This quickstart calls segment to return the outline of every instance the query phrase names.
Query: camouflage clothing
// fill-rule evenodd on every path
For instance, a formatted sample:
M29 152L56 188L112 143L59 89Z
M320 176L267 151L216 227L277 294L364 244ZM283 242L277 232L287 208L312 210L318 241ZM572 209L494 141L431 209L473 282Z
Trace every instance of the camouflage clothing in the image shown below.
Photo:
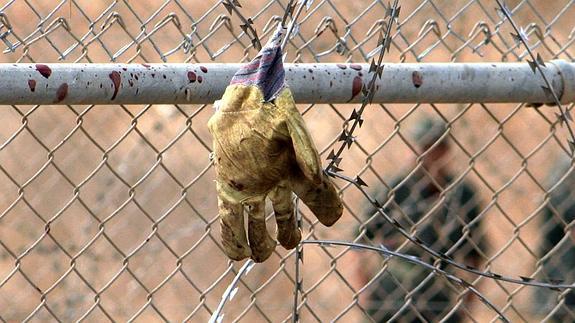
M542 228L543 236L540 251L543 278L547 281L559 280L571 285L575 280L575 230L572 225L575 218L575 194L572 187L575 182L575 177L572 173L557 189L552 192L549 204L543 212L543 221ZM571 290L564 297L563 301L560 297L561 292L539 287L536 291L537 308L543 317L553 311L560 300L563 302L551 316L549 322L575 322L575 291Z
M399 179L391 186L396 188L392 203L386 210L387 214L396 219L408 232L415 227L416 231L415 236L436 251L444 253L451 249L462 237L464 227L477 217L480 212L479 201L472 186L462 181L445 193L445 200L441 200L441 191L453 181L447 174L434 183L423 171L418 171L401 185ZM431 272L416 265L399 260L393 260L388 263L387 270L376 282L370 292L369 301L366 307L373 319L378 322L386 322L401 309L405 303L407 294L417 289L412 295L413 305L405 307L396 319L400 322L421 322L426 320L432 322L441 320L452 310L456 302L456 293L449 290L443 279L425 279ZM380 239L388 249L397 249L406 239L392 226L385 221L379 214L366 226L366 236L371 240ZM483 242L475 238L481 236L476 224L468 227L472 235L467 237L449 254L459 261L463 261L470 264L479 262L479 249L483 249ZM408 248L403 248L402 252L417 256L432 264L434 259L410 243ZM455 323L461 320L460 314L455 313L446 321ZM371 208L368 213L370 217L376 213L376 209ZM437 187L435 183L441 183L443 188ZM381 196L380 200L384 200L386 196Z

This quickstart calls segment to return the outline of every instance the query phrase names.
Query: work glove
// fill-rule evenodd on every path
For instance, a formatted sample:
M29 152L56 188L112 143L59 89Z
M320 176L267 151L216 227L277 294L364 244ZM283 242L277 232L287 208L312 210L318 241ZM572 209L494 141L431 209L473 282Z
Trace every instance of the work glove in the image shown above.
M228 86L222 98L217 104L217 110L207 123L213 138L213 160L215 167L223 250L230 259L241 260L250 257L256 262L264 262L275 249L276 243L266 230L265 215L265 200L268 196L272 203L277 225L277 240L285 249L295 248L301 239L301 233L297 226L293 203L292 191L304 202L323 225L331 226L341 217L343 209L341 201L333 184L323 171L318 153L296 106L290 90L284 85L273 100L267 101L260 86L238 83ZM247 236L244 227L244 207L248 216Z

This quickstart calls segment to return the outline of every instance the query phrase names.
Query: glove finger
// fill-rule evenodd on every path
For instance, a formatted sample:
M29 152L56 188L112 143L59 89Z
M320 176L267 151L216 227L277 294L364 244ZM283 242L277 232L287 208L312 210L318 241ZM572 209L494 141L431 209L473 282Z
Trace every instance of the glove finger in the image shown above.
M270 236L267 230L265 220L265 206L264 199L246 203L248 214L248 238L252 254L251 258L256 262L263 262L271 255L275 248L276 244L275 240Z
M309 133L302 117L295 105L295 102L289 90L285 90L276 98L275 103L285 114L287 129L291 138L295 154L296 161L299 167L307 178L312 181L319 182L322 171L320 158L312 138Z
M340 198L334 185L327 176L322 173L321 182L317 184L311 181L304 176L297 176L292 178L291 185L293 190L296 194L308 207L323 225L329 226L333 225L342 215L343 211L343 206Z
M243 208L241 204L228 201L221 197L218 197L218 204L220 220L222 245L225 253L230 259L238 261L250 257L252 253L248 244L244 227L244 223Z
M278 185L269 195L270 199L272 202L277 225L277 239L282 246L287 249L293 249L298 245L301 239L301 233L297 225L296 216L293 205L292 196L292 191L285 185Z

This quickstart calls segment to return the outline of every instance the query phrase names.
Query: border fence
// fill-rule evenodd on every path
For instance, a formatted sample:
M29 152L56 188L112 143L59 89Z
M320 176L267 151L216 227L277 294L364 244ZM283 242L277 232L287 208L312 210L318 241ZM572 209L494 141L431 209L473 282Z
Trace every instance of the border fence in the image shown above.
M278 248L265 264L233 263L221 251L210 137L206 125L213 111L210 103L219 97L235 70L258 53L254 32L264 43L288 9L288 0L229 1L155 0L57 1L9 0L0 6L0 142L0 322L31 321L189 321L346 322L495 321L503 318L516 322L575 321L575 295L570 288L575 282L575 202L571 128L575 94L575 0L509 0L502 11L498 0L404 0L393 27L388 19L392 4L377 0L321 0L298 2L301 12L286 46L286 75L301 112L345 204L344 215L334 227L324 228L301 202L298 206L304 242L295 251ZM359 110L365 88L389 30L389 52L385 54L383 74L374 85L370 104ZM270 210L269 231L275 230Z

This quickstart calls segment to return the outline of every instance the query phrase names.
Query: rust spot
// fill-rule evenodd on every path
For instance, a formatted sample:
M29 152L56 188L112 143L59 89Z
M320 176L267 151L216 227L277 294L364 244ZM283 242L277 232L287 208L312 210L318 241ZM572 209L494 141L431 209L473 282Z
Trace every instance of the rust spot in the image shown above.
M200 66L200 70L204 73L207 73L208 71L208 69L206 67L202 66Z
M36 81L32 79L29 79L28 81L28 85L31 91L34 92L36 87Z
M111 96L111 100L114 100L116 97L118 93L120 87L121 79L120 75L117 71L113 71L113 72L109 74L109 78L112 80L114 88L114 92L112 98Z
M362 78L358 76L355 76L352 83L352 95L349 101L353 100L361 91L363 84Z
M362 70L362 66L358 64L350 64L350 68L351 68L357 71L361 71Z
M58 103L64 100L66 97L68 93L68 84L66 83L62 83L57 90L56 94L56 99L54 102L54 103Z
M344 70L348 67L347 66L343 64L337 64L337 67Z
M52 71L47 65L41 64L36 64L36 70L44 77L48 79L51 75Z
M423 77L421 73L417 71L414 71L412 74L412 79L413 85L417 88L418 88L422 85L423 81Z
M187 75L188 78L190 83L194 83L196 81L197 77L196 73L192 72L194 71L189 71Z
M200 74L200 77L199 75L197 79L199 83L202 83L203 82L203 78Z

